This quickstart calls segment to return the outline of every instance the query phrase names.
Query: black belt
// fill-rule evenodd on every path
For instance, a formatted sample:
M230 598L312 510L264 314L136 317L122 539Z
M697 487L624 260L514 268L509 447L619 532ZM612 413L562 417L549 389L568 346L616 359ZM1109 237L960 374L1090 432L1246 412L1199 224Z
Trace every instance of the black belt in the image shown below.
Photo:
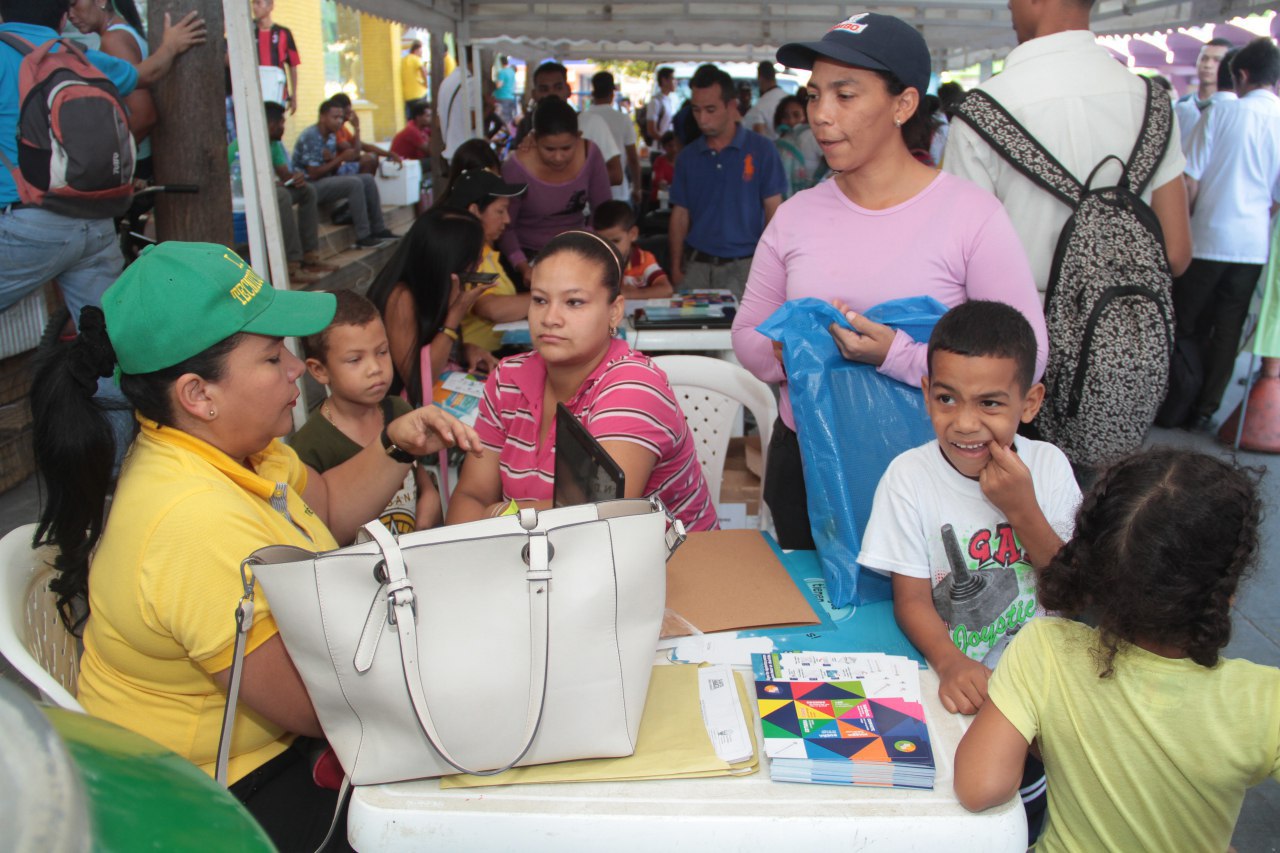
M746 259L750 259L753 255L748 255L737 257L721 257L712 255L693 248L689 248L685 251L688 261L707 263L718 266L735 262Z
M26 205L20 202L14 202L0 206L0 212L6 213L20 210L26 207Z

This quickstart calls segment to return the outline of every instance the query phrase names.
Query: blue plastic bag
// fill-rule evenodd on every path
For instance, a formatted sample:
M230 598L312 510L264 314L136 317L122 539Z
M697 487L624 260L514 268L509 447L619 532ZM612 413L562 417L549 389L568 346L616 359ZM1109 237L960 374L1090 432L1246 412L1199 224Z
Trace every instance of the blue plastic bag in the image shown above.
M891 461L900 454L934 438L919 385L907 385L881 374L874 366L852 362L842 357L828 329L833 322L850 329L848 322L831 304L811 298L786 302L757 329L763 336L782 342L791 402L801 451L811 527L831 603L838 608L890 598L890 585L882 576L869 572L861 579L857 559L878 482ZM868 319L903 331L914 340L925 343L946 307L933 298L924 296L887 301L862 313Z

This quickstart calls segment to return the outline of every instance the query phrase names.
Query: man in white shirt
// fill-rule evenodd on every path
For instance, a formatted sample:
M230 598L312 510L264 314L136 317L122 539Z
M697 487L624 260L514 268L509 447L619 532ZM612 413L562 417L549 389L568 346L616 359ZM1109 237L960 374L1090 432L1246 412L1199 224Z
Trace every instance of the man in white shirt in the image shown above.
M1003 72L978 86L999 103L1068 170L1083 183L1101 161L1111 154L1126 162L1138 139L1145 111L1146 85L1097 44L1088 27L1092 0L1010 0L1010 10L1019 45L1007 56ZM1059 235L1072 210L1026 177L1001 157L965 121L953 121L943 161L943 169L993 192L1003 203L1025 248L1038 289L1044 294ZM1190 261L1190 240L1185 187L1180 177L1185 160L1177 143L1169 145L1142 198L1152 206L1163 230L1170 267L1176 277ZM1120 170L1111 161L1094 176L1094 187L1115 182Z
M672 103L671 96L675 88L674 69L670 67L662 67L657 70L657 84L658 90L650 100L646 111L649 137L656 141L661 139L664 134L670 130L675 111Z
M1198 87L1196 92L1188 92L1175 102L1175 112L1181 133L1181 143L1185 152L1192 131L1200 117L1200 113L1204 111L1211 102L1212 97L1219 89L1219 71L1222 67L1225 56L1232 46L1231 42L1223 38L1215 38L1202 46L1199 52L1196 64Z
M469 69L465 72L466 63L460 63L441 83L436 96L437 112L441 126L441 134L444 144L442 155L445 160L449 160L458 147L470 139L479 137L479 132L473 130L468 108L466 88L470 83Z
M1189 150L1189 146L1193 135L1198 132L1214 105L1229 101L1235 101L1237 96L1234 90L1234 82L1231 76L1231 61L1239 52L1239 48L1233 48L1227 51L1218 67L1217 89L1210 97L1207 104L1202 110L1198 110L1193 124L1189 127L1180 126L1184 153Z
M1241 48L1230 66L1238 99L1214 104L1191 139L1187 152L1186 179L1191 206L1192 264L1174 284L1174 304L1179 336L1195 337L1201 343L1204 362L1204 382L1187 426L1206 427L1229 382L1244 321L1270 246L1270 217L1280 204L1280 100L1274 91L1280 78L1280 47L1264 36Z
M583 118L600 119L607 126L618 149L625 153L625 172L622 183L612 189L614 199L631 203L634 210L638 210L641 192L640 177L640 164L638 152L636 128L630 117L613 107L616 88L613 74L602 70L592 77L592 106L583 112Z
M774 126L774 117L779 102L786 96L786 92L777 85L775 67L771 61L763 61L758 64L757 79L760 91L760 97L744 118L744 125L771 140L776 140L777 136Z

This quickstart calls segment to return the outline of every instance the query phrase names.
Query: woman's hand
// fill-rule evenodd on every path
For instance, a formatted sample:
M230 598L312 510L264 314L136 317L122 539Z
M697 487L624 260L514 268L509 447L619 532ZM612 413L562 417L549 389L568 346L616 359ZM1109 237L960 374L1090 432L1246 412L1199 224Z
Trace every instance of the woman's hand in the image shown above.
M464 356L466 360L468 372L475 374L489 374L498 366L498 359L489 351L473 343L464 343Z
M200 18L197 11L192 11L176 23L172 23L170 13L165 13L161 48L169 51L174 56L179 55L197 44L203 44L206 40L206 22Z
M458 274L452 274L451 279L451 290L446 322L447 328L456 328L471 311L476 302L486 291L495 286L496 282L476 284L466 289L462 288Z
M531 286L532 274L532 269L530 264L526 261L521 261L515 266L522 279L525 286L527 287Z
M887 356L896 334L894 330L886 326L868 320L837 299L833 300L833 304L853 327L852 331L844 328L835 322L830 325L829 330L844 358L853 361L878 366L882 364Z
M416 456L432 455L445 448L455 446L476 456L484 454L478 435L473 428L462 423L438 406L429 405L414 410L390 422L386 427L388 436L396 446Z

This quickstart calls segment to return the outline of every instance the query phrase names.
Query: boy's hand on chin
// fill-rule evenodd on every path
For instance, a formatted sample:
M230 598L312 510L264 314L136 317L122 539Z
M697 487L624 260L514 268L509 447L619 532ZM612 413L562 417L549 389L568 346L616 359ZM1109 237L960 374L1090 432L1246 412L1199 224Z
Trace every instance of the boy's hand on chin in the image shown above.
M979 483L984 494L1010 521L1024 509L1034 504L1036 499L1031 473L1017 453L993 440L987 444L991 457L979 474Z

